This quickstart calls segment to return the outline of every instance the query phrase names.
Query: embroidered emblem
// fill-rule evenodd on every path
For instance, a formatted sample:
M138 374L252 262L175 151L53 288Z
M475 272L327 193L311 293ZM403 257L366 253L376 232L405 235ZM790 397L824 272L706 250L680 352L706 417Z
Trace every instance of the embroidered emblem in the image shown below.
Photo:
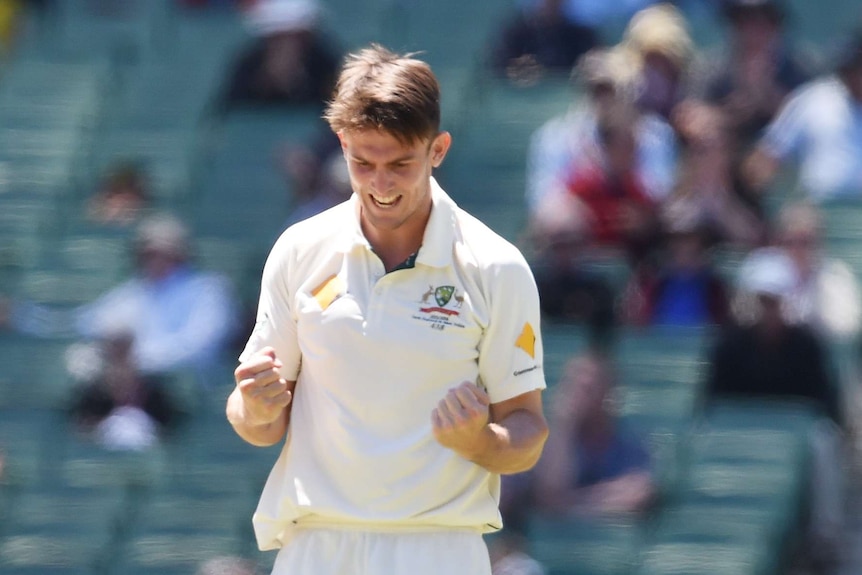
M527 353L531 358L535 359L535 347L536 337L533 328L528 321L524 325L520 334L515 341L515 347L520 349Z
M458 317L465 300L465 294L452 285L433 286L429 285L427 290L420 297L419 314L414 314L413 318L432 323L432 328L441 330L448 326L465 327L463 323L454 320Z
M323 311L336 299L344 292L344 285L342 281L338 276L333 274L317 287L313 290L311 294L319 304Z
M442 307L446 305L451 299L453 295L455 290L454 286L440 286L435 289L434 296L438 306Z
M429 289L421 296L421 302L426 304L429 303L429 298L435 293L435 289L433 286L429 285Z

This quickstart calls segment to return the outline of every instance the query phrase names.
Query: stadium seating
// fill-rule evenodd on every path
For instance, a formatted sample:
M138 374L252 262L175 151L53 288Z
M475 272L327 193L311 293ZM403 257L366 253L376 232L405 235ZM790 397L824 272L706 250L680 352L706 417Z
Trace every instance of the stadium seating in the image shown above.
M185 10L169 0L133 0L119 14L95 13L89 0L60 0L58 11L26 22L14 56L0 70L0 293L68 306L91 299L128 272L128 231L104 230L85 221L83 203L107 168L119 160L137 159L152 173L157 207L176 210L194 224L198 262L232 277L245 302L255 302L262 260L292 206L291 190L276 164L279 145L308 141L323 126L317 108L276 114L234 113L222 119L209 114L227 68L249 33L230 10ZM70 338L39 339L0 333L0 448L6 459L0 486L0 573L89 575L186 574L214 554L235 553L271 566L274 554L255 551L249 515L279 448L253 449L241 442L224 421L223 408L231 374L207 391L184 379L175 390L192 415L186 425L154 452L122 453L100 449L72 432L60 410L70 391L64 363ZM720 405L701 418L698 412L709 331L624 330L612 349L619 368L619 408L625 424L642 431L655 461L661 496L657 513L640 522L621 521L600 525L533 519L528 549L555 575L773 575L780 572L806 513L810 463L804 437L816 415L803 406ZM398 0L326 0L328 28L347 50L377 40L398 50L419 50L432 63L443 87L443 123L455 140L438 178L456 200L508 239L519 244L524 224L525 154L531 132L578 97L566 78L548 78L532 86L514 86L489 76L481 69L491 32L516 3ZM828 252L843 257L862 279L859 203L825 204ZM833 11L803 0L792 0L792 25L802 41L831 41L857 0L834 0ZM584 328L547 321L543 323L545 374L552 389L566 360L588 346ZM692 25L699 44L714 43L721 29L704 11ZM842 373L857 373L854 343L832 351ZM789 172L768 199L770 212L796 191ZM721 272L732 278L741 254L725 250L715 254ZM621 260L596 262L620 286L629 272ZM617 22L603 32L613 41L623 27Z
M529 552L546 567L549 575L627 575L636 564L643 534L639 523L625 520L601 522L590 520L566 519L555 520L534 518L528 528Z
M17 495L14 509L11 515L9 532L0 541L0 572L28 574L91 573L106 573L114 551L114 538L119 528L124 495L119 490L77 488L41 489L28 486L23 488Z

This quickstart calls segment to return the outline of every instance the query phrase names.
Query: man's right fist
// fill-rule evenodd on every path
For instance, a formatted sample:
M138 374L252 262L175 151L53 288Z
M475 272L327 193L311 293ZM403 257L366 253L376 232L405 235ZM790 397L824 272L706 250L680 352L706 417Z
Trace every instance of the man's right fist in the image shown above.
M295 382L290 382L281 377L280 370L282 363L276 356L274 348L266 347L239 365L235 371L235 380L243 400L244 422L253 426L269 424L277 420L292 400L292 394L295 387Z

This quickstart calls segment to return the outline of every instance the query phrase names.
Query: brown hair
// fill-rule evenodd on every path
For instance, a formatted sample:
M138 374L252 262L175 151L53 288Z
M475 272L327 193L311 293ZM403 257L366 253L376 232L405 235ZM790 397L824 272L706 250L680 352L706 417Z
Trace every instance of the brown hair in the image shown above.
M334 132L373 129L386 131L402 142L409 143L434 138L440 131L440 90L437 80L428 64L415 58L411 54L399 55L377 44L373 44L369 47L348 55L336 86L334 95L323 116Z

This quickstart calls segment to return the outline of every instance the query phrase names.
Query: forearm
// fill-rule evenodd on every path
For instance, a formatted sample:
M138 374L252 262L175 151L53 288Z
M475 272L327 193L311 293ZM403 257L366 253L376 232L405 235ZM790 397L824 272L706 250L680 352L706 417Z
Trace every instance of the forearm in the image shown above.
M263 447L274 445L280 441L286 434L290 418L291 404L284 408L281 416L269 423L261 424L251 421L245 408L242 395L237 387L228 398L226 410L227 418L236 433L244 440L253 445Z
M487 424L479 441L471 453L461 453L466 458L494 473L503 474L513 474L529 470L535 465L539 458L548 435L548 429L545 420L541 415L525 409L513 411L500 421Z

